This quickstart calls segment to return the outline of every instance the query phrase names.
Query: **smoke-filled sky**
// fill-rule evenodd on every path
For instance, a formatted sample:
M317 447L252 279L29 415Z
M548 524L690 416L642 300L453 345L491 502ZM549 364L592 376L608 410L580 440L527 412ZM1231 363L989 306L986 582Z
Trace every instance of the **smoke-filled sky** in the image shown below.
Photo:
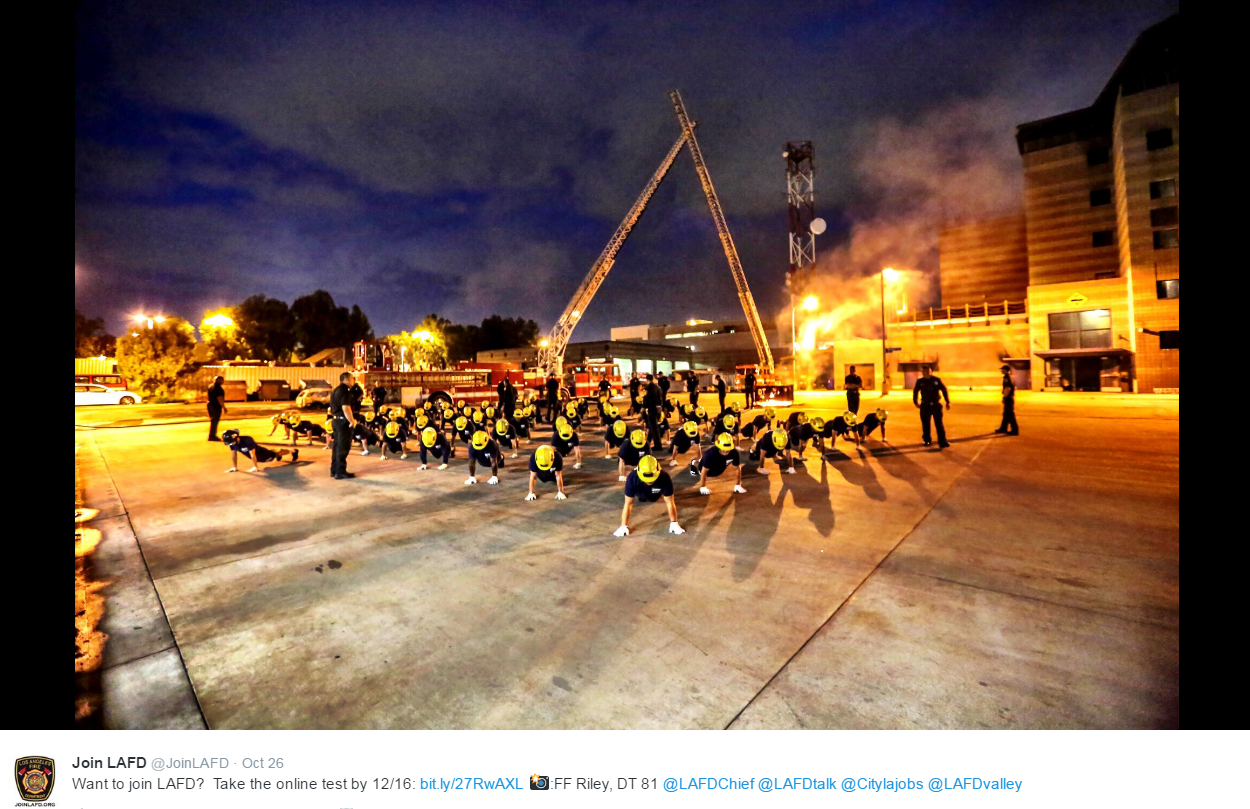
M411 327L430 311L466 323L494 314L532 318L547 330L680 130L666 92L680 87L764 320L783 313L788 256L783 149L789 139L815 142L817 211L831 226L816 243L824 274L853 277L885 267L936 272L936 233L942 222L1018 207L1021 187L1014 125L1089 105L1141 30L1177 11L1177 2L728 2L261 2L83 2L76 13L75 305L119 334L126 315L142 309L198 320L205 310L261 293L287 300L323 287L342 305L360 304L380 335ZM612 325L740 317L740 305L688 153L681 152L573 338L603 339Z

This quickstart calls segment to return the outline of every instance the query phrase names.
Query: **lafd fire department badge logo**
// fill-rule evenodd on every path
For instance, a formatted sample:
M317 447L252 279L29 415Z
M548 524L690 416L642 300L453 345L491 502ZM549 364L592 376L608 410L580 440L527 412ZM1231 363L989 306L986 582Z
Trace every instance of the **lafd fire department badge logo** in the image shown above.
M55 777L54 763L53 759L45 757L25 757L16 760L15 771L17 788L22 800L28 802L41 802L47 800L50 796L53 788Z

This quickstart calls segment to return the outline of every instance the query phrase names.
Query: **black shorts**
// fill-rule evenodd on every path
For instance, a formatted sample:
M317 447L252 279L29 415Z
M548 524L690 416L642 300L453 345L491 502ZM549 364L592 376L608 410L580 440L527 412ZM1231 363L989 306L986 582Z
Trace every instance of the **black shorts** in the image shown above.
M255 461L267 463L276 460L280 457L277 453L262 446L257 446L255 450Z

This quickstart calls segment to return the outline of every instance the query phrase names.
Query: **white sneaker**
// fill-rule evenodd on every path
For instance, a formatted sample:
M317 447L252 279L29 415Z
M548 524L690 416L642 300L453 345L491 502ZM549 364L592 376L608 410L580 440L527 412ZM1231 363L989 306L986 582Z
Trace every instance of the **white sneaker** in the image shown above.
M580 469L582 465L579 461L573 465L574 470L575 469Z
M510 457L514 459L517 458L518 458L519 454L517 452L513 452Z
M674 467L678 466L678 463L675 459L670 461L669 466L670 467Z
M363 456L367 456L370 454L367 450L363 450L359 453Z
M442 464L436 468L439 470L444 470L449 466L446 464Z
M407 454L406 453L402 453L400 457L400 459L405 459L407 458Z
M793 466L791 466L786 470L786 474L796 474L797 469Z
M762 467L756 470L758 474L764 475L768 475L770 471Z

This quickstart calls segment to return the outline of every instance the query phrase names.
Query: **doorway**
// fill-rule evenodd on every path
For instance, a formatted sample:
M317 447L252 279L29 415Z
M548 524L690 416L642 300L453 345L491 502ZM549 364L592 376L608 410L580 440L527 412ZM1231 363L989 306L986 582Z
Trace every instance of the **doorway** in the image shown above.
M861 365L857 364L855 373L862 379L861 390L866 390L875 389L875 365ZM843 378L851 373L851 364L844 364L843 373Z
M1065 391L1082 391L1099 392L1102 388L1103 357L1065 357L1047 360L1047 385L1051 387L1060 387Z

